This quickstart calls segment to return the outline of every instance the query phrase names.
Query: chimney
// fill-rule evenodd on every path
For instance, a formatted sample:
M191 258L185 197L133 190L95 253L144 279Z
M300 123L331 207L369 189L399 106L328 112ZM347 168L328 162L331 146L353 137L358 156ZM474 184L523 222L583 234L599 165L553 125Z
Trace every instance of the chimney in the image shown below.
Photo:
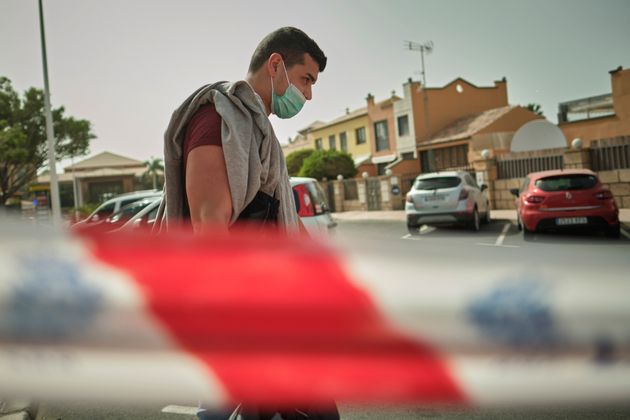
M374 106L374 96L370 93L369 92L366 98L367 103L369 108Z
M345 112L347 116L350 112L349 108L347 107L346 106L345 111Z

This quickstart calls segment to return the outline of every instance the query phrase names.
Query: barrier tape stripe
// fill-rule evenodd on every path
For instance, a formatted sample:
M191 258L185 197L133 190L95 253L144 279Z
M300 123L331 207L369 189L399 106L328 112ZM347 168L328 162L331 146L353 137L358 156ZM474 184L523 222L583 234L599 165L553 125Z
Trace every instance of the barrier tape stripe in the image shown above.
M159 238L141 235L43 238L47 251L35 251L33 238L14 237L0 242L0 327L0 394L67 399L75 398L170 402L178 398L203 399L209 407L232 403L293 404L325 402L332 398L343 401L449 403L476 405L600 401L626 402L630 387L628 320L630 313L626 300L630 288L623 272L609 272L605 282L592 283L594 268L568 273L557 267L527 277L519 267L489 267L462 275L460 268L433 255L422 256L426 269L420 277L414 260L397 248L370 248L342 245L338 249L293 238L259 237L200 238L178 233Z
M351 399L360 396L369 400L387 400L395 402L424 401L462 402L464 399L438 355L425 344L409 340L390 329L367 294L350 282L331 250L313 244L309 252L286 253L287 249L280 242L280 247L238 247L239 253L232 247L210 246L209 252L198 253L190 246L163 256L159 268L149 263L155 258L147 251L140 256L127 254L114 242L98 242L93 252L99 259L131 274L147 298L152 312L167 328L185 350L199 358L220 380L233 400L260 404L282 396L282 403L324 402L332 398ZM312 317L299 317L300 306L295 307L296 318L287 313L262 322L278 323L274 327L281 331L307 332L307 337L319 328L333 333L341 354L327 354L312 350L313 354L292 354L290 342L283 345L289 349L271 352L259 351L260 345L254 346L255 351L245 354L230 352L203 353L203 340L215 340L211 332L241 330L244 326L268 333L267 325L257 325L246 308L255 308L262 301L267 307L287 302L287 299L317 308L323 303L344 309L334 311L334 319L326 319L325 309L315 309ZM176 267L196 267L202 257L207 261L202 268L186 272L184 301L219 302L243 300L236 310L226 310L216 317L208 316L203 318L170 311L168 306L159 303L170 299L173 292L172 273L177 271ZM343 350L344 338L369 333L386 345L376 353L360 342L348 343L350 352ZM208 336L190 335L189 331L210 331ZM269 339L287 340L286 335ZM389 384L385 391L378 383Z

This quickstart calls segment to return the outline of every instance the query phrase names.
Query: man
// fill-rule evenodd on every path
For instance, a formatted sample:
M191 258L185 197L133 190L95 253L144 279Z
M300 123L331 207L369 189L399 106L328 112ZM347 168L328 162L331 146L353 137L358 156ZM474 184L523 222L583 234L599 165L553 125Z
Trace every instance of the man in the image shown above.
M275 223L283 231L296 231L303 228L296 211L283 154L268 117L271 112L281 118L290 118L298 113L306 101L312 99L312 87L325 67L327 58L317 44L300 29L285 26L269 34L259 44L252 57L246 79L235 83L220 82L202 87L191 95L174 113L165 135L165 197L158 213L155 228L161 231L182 221L190 221L195 232L227 230L239 220L252 218L264 223Z
M275 223L281 231L295 232L303 228L297 214L283 154L268 117L272 113L281 118L290 118L298 113L306 101L312 99L312 86L316 83L319 73L325 69L327 58L317 44L300 29L285 26L269 34L260 43L253 54L245 80L232 83L220 82L202 87L192 94L173 114L165 135L165 194L159 210L154 229L160 231L189 220L195 233L226 231L238 221L245 220L260 223ZM333 402L322 411L307 408L283 411L282 418L336 419L340 418ZM277 413L258 410L254 407L239 407L230 418L265 420L273 418ZM202 419L227 418L229 413L201 411L197 416Z

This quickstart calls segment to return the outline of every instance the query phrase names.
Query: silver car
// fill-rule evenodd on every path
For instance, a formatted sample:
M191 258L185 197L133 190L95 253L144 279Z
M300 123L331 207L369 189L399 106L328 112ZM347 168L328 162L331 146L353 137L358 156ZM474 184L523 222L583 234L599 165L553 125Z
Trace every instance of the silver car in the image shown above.
M407 194L405 208L408 228L411 232L424 224L435 225L463 224L468 226L475 231L479 231L481 223L488 223L490 219L488 198L484 192L487 188L487 185L478 186L476 181L469 173L460 171L440 172L420 175L415 180L411 190Z

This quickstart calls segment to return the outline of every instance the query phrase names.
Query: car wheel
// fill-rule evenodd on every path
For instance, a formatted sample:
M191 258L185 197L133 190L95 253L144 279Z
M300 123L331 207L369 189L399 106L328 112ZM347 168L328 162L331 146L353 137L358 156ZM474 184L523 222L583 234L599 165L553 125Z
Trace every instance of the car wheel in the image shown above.
M610 227L606 230L606 236L610 238L616 239L620 238L620 226L618 223L616 226Z
M471 224L471 229L477 233L480 229L480 218L479 213L476 207L475 207L473 212Z
M489 203L487 203L486 207L486 211L483 220L483 224L489 224L491 223L490 210Z
M523 224L522 223L522 228L524 236L528 237L532 235L532 234L536 232L534 230L530 230Z
M520 219L520 215L519 217L517 213L517 228L519 231L523 230L523 226Z
M407 224L407 227L408 233L413 234L418 234L419 225L409 224Z

